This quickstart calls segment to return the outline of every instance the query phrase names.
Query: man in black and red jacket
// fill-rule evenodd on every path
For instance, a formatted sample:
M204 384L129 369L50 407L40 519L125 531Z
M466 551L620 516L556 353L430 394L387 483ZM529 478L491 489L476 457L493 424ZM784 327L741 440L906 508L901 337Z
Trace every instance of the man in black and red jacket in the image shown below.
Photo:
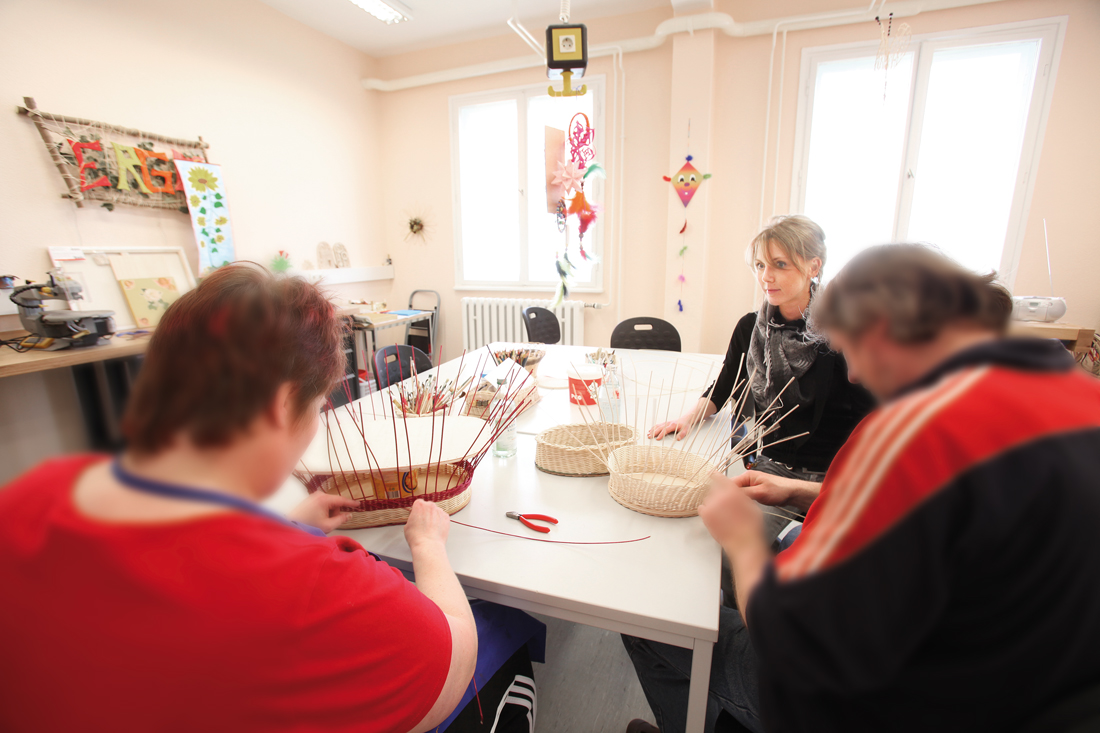
M1100 683L1100 382L1075 368L1073 357L1056 341L1002 338L1012 304L1005 290L924 246L892 245L865 250L836 276L813 306L813 326L845 355L851 374L879 397L883 404L856 428L819 486L749 472L730 481L720 477L699 514L731 557L738 599L757 662L761 717L768 731L931 731L1016 730L1067 698ZM800 537L773 560L761 537L759 509L749 497L771 504L800 504L809 509Z

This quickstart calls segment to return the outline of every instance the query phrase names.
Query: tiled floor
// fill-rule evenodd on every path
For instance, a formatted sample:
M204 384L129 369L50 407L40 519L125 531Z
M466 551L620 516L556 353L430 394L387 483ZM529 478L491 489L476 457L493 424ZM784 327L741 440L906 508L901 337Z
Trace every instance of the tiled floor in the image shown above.
M631 719L640 718L653 722L653 717L619 635L608 631L543 616L536 616L548 626L546 664L534 664L538 696L537 733L623 733Z

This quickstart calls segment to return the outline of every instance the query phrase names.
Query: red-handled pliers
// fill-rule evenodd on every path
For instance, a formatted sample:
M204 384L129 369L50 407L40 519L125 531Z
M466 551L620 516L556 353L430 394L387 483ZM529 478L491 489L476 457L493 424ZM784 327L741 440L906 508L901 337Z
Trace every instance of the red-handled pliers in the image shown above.
M544 521L554 525L558 524L558 520L549 516L538 514L521 514L517 512L506 512L506 518L516 519L523 523L528 528L541 533L548 533L551 528L533 524L530 520Z

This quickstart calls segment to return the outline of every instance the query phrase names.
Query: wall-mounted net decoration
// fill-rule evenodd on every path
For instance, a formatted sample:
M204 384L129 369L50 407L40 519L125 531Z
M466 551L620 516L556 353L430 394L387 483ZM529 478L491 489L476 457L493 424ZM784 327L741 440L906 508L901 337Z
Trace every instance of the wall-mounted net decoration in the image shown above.
M209 145L201 140L177 139L130 128L78 118L41 112L32 97L24 97L25 107L19 107L18 112L29 117L35 125L67 188L63 196L82 208L86 201L98 202L110 211L117 204L188 211L173 159L208 162L205 152Z

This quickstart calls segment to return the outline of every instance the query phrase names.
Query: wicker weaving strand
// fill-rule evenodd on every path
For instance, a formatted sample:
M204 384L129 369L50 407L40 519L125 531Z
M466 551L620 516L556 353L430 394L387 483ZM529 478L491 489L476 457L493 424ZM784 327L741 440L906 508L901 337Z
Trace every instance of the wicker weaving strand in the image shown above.
M751 391L747 387L754 379L755 371L745 380L741 379L743 361L738 368L732 392L710 421L703 420L701 412L670 447L660 444L649 430L640 445L629 445L613 450L606 463L610 475L608 491L622 505L635 511L656 516L675 517L695 516L710 486L711 474L724 472L732 462L748 453L801 436L789 436L780 440L765 444L764 439L779 429L781 422L794 408L781 415L781 398L793 378L783 388L771 403L748 422L742 418L744 403ZM644 398L643 425L649 425L648 413L653 385L652 373L644 393L635 393ZM663 379L658 395L670 394L669 404L664 407L664 420L667 422L671 407L671 393L665 392ZM655 404L654 421L661 421L660 404ZM740 429L747 432L739 441L734 439ZM634 384L641 385L635 375Z
M538 396L533 380L523 368L513 364L498 380L498 384L481 417L460 414L467 403L462 392L473 380L451 379L437 387L434 374L426 375L424 385L405 381L390 386L379 402L381 416L374 412L375 400L371 399L373 419L364 419L362 403L354 404L347 384L344 395L348 402L338 409L330 402L324 416L324 430L314 438L299 462L301 469L297 475L311 493L319 490L358 501L343 527L353 529L406 523L414 503L423 497L453 515L469 503L471 478L476 467L504 431ZM409 370L410 380L420 380L413 364ZM481 374L480 360L474 375ZM419 414L426 406L428 415Z

